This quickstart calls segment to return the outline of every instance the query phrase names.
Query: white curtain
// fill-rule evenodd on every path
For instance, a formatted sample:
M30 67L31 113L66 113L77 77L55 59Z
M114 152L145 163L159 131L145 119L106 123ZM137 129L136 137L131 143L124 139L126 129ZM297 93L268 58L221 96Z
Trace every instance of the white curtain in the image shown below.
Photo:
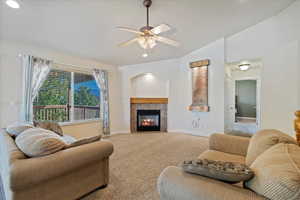
M46 79L51 69L52 65L52 61L27 55L22 57L22 63L24 72L23 97L23 103L22 120L26 122L32 122L33 120L33 102L37 95L39 90Z
M93 72L94 77L100 90L100 116L102 120L103 124L103 134L106 135L110 135L110 130L109 103L109 99L108 80L108 75L107 71L104 70L94 69Z

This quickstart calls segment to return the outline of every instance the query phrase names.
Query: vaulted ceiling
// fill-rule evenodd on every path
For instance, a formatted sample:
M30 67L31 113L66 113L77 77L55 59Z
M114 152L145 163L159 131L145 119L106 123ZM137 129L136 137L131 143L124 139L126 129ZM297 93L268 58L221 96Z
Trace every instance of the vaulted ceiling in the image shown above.
M155 26L164 23L171 25L175 30L164 35L181 42L181 47L175 48L160 44L151 51L149 58L142 58L143 51L137 44L127 47L121 48L116 45L134 37L132 34L116 30L116 26L126 26L138 29L146 24L145 9L142 4L143 0L26 0L21 0L22 6L19 10L13 10L0 1L0 35L2 39L31 44L53 49L80 56L96 59L109 64L122 65L132 64L180 57L222 37L231 35L278 13L283 9L289 6L295 0L172 0L153 0L153 5L150 10L150 23Z

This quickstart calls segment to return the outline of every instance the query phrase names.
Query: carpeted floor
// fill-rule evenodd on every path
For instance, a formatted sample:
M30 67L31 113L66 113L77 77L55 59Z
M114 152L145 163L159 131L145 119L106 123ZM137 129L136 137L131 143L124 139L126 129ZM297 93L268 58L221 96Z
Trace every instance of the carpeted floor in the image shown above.
M146 133L142 134L126 134L114 135L107 139L114 144L114 152L110 160L110 183L106 188L96 191L81 200L158 200L159 198L156 187L157 178L164 168L171 165L178 165L184 160L196 158L199 154L208 148L208 139L203 137L199 137L181 134L165 133ZM1 178L0 181L0 199L2 200L1 195L2 191L1 186Z
M81 200L158 200L159 198L156 187L156 182L159 175L164 168L171 165L179 165L183 160L196 158L199 154L208 148L208 142L207 138L181 134L165 133L146 133L144 134L123 134L111 136L109 139L114 145L114 151L110 161L110 183L105 189L99 190L85 197Z

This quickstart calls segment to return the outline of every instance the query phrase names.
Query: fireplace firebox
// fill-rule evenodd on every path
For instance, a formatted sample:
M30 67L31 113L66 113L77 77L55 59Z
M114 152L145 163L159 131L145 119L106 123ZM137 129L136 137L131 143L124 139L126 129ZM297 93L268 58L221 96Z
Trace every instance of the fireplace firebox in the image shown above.
M160 131L160 110L137 110L137 131Z

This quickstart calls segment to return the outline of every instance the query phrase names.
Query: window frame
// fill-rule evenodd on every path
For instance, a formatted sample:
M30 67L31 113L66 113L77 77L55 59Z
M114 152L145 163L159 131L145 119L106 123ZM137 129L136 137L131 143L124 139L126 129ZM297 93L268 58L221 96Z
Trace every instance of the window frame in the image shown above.
M70 96L71 100L70 105L70 117L69 121L60 122L56 122L60 125L65 126L74 124L78 124L96 122L101 121L101 97L99 97L99 118L94 118L79 120L74 120L74 110L75 106L74 97L75 86L74 81L75 73L89 75L93 76L93 74L91 70L85 70L76 68L66 67L61 67L57 65L53 65L50 71L55 70L67 72L70 72L71 74L71 78L70 85L71 83L70 91L71 95ZM101 96L101 91L99 87L98 88Z

